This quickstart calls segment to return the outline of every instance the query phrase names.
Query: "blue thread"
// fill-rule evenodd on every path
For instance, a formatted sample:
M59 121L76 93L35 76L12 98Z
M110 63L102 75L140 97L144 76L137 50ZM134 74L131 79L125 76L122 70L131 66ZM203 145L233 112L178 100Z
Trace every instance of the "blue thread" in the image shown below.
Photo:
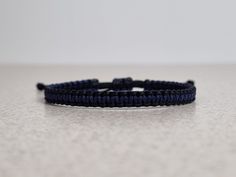
M59 84L54 84L46 85L39 83L36 85L39 91L44 89L45 99L48 103L57 104L62 104L76 106L74 105L81 106L104 107L128 107L132 106L136 107L143 106L164 106L185 104L190 103L194 101L196 96L196 88L193 81L188 81L185 83L161 81L147 80L144 81L136 80L133 81L129 76L128 78L123 78L115 79L110 83L99 83L98 79L93 79L70 82L67 82ZM144 88L144 91L132 91L133 87L139 87Z

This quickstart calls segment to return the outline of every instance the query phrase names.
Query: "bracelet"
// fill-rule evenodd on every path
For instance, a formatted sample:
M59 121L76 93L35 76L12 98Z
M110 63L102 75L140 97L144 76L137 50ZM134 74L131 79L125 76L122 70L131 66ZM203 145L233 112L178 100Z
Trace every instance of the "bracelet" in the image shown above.
M47 103L56 104L68 105L75 106L98 107L129 107L152 106L158 106L181 105L190 103L195 100L196 92L196 88L193 81L188 81L184 83L164 81L148 80L140 81L142 80L133 80L129 77L127 78L116 78L111 82L104 82L100 83L98 79L92 79L77 81L45 85L41 83L36 84L39 90L44 90L45 99ZM136 87L143 88L143 91L132 91Z

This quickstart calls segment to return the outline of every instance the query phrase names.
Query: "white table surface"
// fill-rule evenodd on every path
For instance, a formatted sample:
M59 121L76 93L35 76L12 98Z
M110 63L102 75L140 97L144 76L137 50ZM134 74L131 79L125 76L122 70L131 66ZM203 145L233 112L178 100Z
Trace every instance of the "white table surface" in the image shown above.
M14 66L0 65L0 177L121 177L231 177L236 177L236 65L194 66L59 66ZM131 76L135 79L153 79L183 81L194 79L197 87L197 99L195 103L183 106L163 107L133 108L91 108L55 106L44 103L43 94L35 89L36 82L50 83L91 78L98 78L102 81L108 81L115 77L122 77Z

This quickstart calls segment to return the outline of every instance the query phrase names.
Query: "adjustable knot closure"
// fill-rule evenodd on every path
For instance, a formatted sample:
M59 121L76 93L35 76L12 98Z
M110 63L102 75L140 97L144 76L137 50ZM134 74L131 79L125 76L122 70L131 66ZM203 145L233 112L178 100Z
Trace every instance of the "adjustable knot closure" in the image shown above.
M99 80L97 79L92 79L88 80L89 84L88 82L88 87L95 89L98 88L99 84Z
M115 90L132 90L133 86L133 81L131 77L126 77L128 78L117 78L113 79L112 84L112 89Z

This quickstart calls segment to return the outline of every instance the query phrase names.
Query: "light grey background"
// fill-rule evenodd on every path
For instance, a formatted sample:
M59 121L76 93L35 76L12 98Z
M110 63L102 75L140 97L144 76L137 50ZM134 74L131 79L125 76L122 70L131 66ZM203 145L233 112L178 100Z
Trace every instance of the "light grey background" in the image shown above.
M0 79L1 83L0 102L0 177L7 177L236 177L236 171L236 88L235 76L236 72L236 65L180 66L126 66L122 67L114 66L14 66L0 66ZM131 75L135 78L144 79L148 78L153 79L160 78L164 80L186 81L186 77L194 79L197 87L197 98L194 103L180 106L135 108L93 108L62 106L46 104L43 99L43 93L36 91L35 82L53 83L79 79L96 77L103 81L109 81L114 77Z
M235 9L236 3L232 0L199 0L195 1L183 0L120 0L118 1L108 0L10 0L0 0L0 63L96 63L203 63L231 63L236 61L236 26L235 21L236 13Z

